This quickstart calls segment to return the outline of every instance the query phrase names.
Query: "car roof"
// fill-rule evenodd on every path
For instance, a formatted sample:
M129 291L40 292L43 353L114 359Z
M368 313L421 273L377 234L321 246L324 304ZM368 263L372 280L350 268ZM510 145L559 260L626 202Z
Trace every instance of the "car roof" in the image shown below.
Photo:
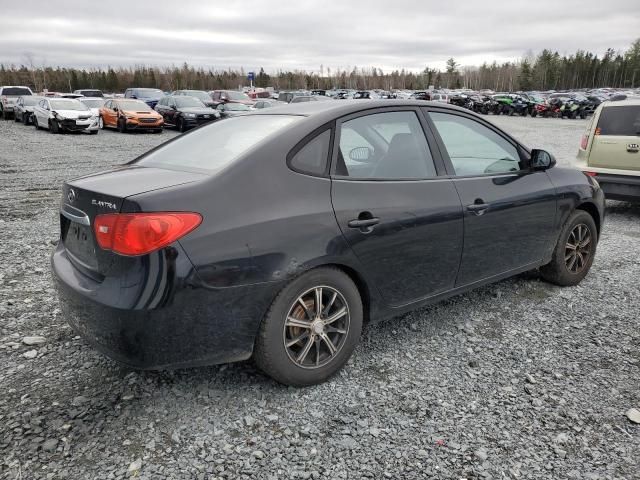
M309 102L304 102L293 104L288 104L278 108L277 113L270 111L258 111L251 114L254 115L267 115L271 114L286 115L297 115L311 117L320 116L326 116L332 118L371 109L386 107L416 106L421 107L430 106L465 112L469 112L469 110L454 106L436 102L432 102L420 100L399 100L385 99L383 100L371 100L366 102L356 101L342 101L338 100Z
M628 97L623 100L611 100L602 102L602 108L606 108L611 107L629 105L640 105L640 97Z

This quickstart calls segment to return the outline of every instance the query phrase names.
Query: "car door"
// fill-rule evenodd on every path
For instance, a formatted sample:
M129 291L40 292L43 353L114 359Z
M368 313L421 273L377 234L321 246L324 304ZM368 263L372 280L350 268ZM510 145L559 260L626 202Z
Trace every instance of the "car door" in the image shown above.
M161 98L156 105L154 109L157 112L162 116L165 123L172 123L170 122L169 113L168 100L165 96L165 98Z
M105 103L103 110L103 122L105 126L116 127L116 112L115 110L116 106L116 102L113 101L109 101Z
M640 104L633 105L613 105L602 108L598 118L589 156L589 166L595 167L628 170L640 170Z
M461 204L452 180L438 175L445 172L439 156L432 154L427 138L432 138L429 132L425 133L424 118L418 109L397 107L371 110L342 118L338 121L332 163L332 200L337 221L346 240L361 263L369 278L389 306L400 306L453 288L462 250L463 229Z
M34 110L37 118L37 122L38 126L43 127L48 127L48 102L45 98L38 103L38 107Z
M528 153L514 141L491 125L470 114L428 107L428 114L448 172L452 178L461 200L464 211L464 246L460 268L455 286L462 286L520 269L537 266L554 243L556 207L555 189L545 171L533 170L528 167Z

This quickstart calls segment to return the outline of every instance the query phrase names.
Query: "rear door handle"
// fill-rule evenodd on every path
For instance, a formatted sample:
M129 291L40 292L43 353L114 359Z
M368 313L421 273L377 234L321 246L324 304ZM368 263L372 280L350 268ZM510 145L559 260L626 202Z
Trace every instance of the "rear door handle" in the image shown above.
M473 203L475 204L467 205L467 210L472 212L476 214L477 215L481 215L489 208L489 204L485 203Z
M381 222L378 217L371 217L373 218L357 219L353 219L348 222L348 227L360 229L361 233L370 233L373 229L374 226Z

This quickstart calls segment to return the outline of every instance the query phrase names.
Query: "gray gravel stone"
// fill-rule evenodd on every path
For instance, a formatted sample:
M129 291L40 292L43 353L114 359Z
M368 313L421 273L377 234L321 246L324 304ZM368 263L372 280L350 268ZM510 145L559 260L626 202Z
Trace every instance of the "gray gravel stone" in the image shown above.
M56 135L0 120L0 255L3 259L0 280L0 479L178 479L231 480L299 478L310 473L310 478L475 479L637 479L640 426L623 415L634 405L637 409L640 365L637 317L640 310L640 206L611 201L592 271L578 287L560 288L542 282L533 271L367 328L346 370L321 386L302 389L284 388L256 371L250 363L161 372L133 372L100 355L68 327L49 275L49 258L58 235L60 188L63 180L126 162L177 133L167 130L162 135L140 134ZM585 126L585 121L487 116L527 144L554 152L561 166L574 156ZM25 359L24 337L37 335L46 338L33 360ZM58 440L51 452L42 448L47 440Z
M23 338L23 340L22 340L24 344L29 346L38 345L42 344L46 342L46 338L41 336L28 336Z

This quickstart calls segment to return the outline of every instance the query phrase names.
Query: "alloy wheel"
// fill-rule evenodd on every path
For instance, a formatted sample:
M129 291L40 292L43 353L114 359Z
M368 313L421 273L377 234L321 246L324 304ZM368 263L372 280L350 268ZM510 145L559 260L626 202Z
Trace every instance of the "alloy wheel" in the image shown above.
M317 286L306 291L297 298L290 307L284 324L283 335L283 341L289 359L297 366L308 369L313 369L321 367L332 361L340 352L348 336L350 321L350 315L348 305L343 295L336 289L326 286Z
M587 266L592 250L592 237L590 229L586 225L581 223L575 226L569 235L565 248L565 264L568 270L572 273L579 273Z

